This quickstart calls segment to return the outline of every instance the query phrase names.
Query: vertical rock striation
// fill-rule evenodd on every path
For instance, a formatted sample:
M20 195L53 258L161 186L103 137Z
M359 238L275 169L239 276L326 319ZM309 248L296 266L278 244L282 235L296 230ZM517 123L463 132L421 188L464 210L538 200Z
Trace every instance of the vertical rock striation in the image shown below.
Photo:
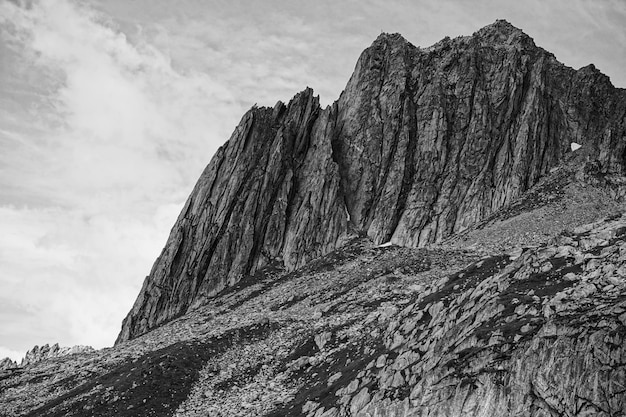
M70 347L60 347L58 343L56 343L51 346L47 344L41 346L35 345L31 350L27 351L19 366L24 367L47 359L60 357L68 355L93 352L94 350L91 346L77 345Z
M577 71L560 64L553 55L535 45L531 38L505 21L498 21L465 38L447 38L427 49L417 48L398 35L383 34L363 52L343 93L333 105L323 110L310 88L300 93L286 105L280 102L273 108L254 108L247 112L227 143L218 150L198 181L124 323L117 342L128 340L177 316L268 264L277 264L291 270L341 245L352 231L366 234L377 243L389 241L400 245L423 246L462 231L514 200L567 157L572 142L579 143L599 174L624 175L626 154L626 90L617 89L592 64Z
M624 91L615 89L607 78L590 66L577 71L564 67L549 53L535 46L531 38L505 22L499 21L469 37L442 41L428 49L415 48L398 35L382 35L362 54L354 73L338 103L339 110L335 146L348 208L354 225L376 240L421 247L465 229L516 198L561 161L574 141L583 144L592 158L600 158L605 170L622 170L624 157Z
M228 142L220 148L201 176L174 227L164 250L157 260L124 324L118 340L126 340L186 311L193 303L198 303L260 268L275 262L292 269L328 252L339 245L347 230L346 216L340 189L339 168L332 158L331 141L335 113L330 109L322 110L311 88L296 95L286 106L279 101L274 108L254 108L247 112Z

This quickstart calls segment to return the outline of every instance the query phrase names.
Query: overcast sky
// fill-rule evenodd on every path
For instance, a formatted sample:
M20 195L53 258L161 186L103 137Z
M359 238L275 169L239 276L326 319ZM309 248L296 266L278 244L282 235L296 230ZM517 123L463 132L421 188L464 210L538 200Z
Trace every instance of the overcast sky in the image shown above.
M415 45L428 46L446 36L468 35L502 17L532 36L537 44L554 53L560 61L575 68L593 63L619 87L626 87L626 1L515 1L304 1L106 0L96 1L46 0L23 2L0 0L0 355L19 359L32 345L58 342L62 345L86 344L99 348L112 345L121 325L196 179L219 145L227 140L243 113L254 104L273 106L277 100L288 101L294 94L310 85L327 105L336 99L349 78L359 55L381 32L398 32Z

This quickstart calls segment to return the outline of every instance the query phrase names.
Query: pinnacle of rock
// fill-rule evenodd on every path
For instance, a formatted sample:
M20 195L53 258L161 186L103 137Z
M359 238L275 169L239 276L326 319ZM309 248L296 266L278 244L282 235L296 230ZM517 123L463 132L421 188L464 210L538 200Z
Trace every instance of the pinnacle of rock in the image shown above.
M405 44L409 44L409 43L401 34L397 33L391 33L381 32L381 34L377 37L373 43L373 45L383 43L392 43Z
M41 346L35 345L31 350L27 351L21 362L20 367L26 366L46 359L59 357L72 354L93 352L95 350L90 346L77 345L70 347L60 347L58 343L52 345L46 344Z
M16 362L11 359L7 357L5 358L0 360L0 371L17 368L18 366Z

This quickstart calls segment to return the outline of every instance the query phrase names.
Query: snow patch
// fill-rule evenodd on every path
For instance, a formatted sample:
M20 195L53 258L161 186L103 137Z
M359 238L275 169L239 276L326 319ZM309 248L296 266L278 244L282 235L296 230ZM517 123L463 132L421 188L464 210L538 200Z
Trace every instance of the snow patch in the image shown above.
M377 246L377 248L381 248L388 247L393 245L391 241L384 243Z
M581 148L582 146L582 145L575 142L572 142L570 146L571 147L571 151L573 152Z

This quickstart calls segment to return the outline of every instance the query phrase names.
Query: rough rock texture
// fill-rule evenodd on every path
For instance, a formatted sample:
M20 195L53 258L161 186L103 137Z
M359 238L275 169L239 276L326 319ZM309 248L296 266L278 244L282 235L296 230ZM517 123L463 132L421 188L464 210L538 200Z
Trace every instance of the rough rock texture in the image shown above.
M366 416L384 412L386 416L403 416L411 410L421 411L422 415L468 416L523 415L568 415L577 416L622 415L626 410L626 322L626 270L623 263L626 259L626 223L622 221L601 223L576 230L574 234L559 236L551 245L524 252L513 261L497 257L487 258L451 277L441 286L420 296L417 302L409 305L393 318L383 336L387 358L379 370L372 367L355 380L356 390L374 386L377 394L351 414ZM478 278L489 265L500 267L500 271L485 279ZM354 404L355 398L348 395L342 404ZM397 396L392 393L405 387L410 389Z
M553 55L536 46L530 37L502 20L466 37L446 39L427 49L416 48L398 35L381 35L361 56L343 94L334 105L322 110L310 89L298 94L286 105L280 102L273 108L253 108L245 115L228 142L218 150L199 180L171 232L167 245L154 265L122 327L117 343L133 338L200 305L211 296L268 266L292 270L343 245L354 233L368 235L376 244L389 241L399 245L418 247L442 240L480 222L521 195L570 155L570 142L579 143L590 171L614 188L616 195L625 193L621 176L625 172L626 128L626 91L612 87L610 80L591 65L577 71L559 64Z
M207 167L190 197L122 329L118 342L113 348L59 356L59 346L35 348L22 367L0 370L0 416L268 416L485 417L626 416L626 249L625 94L591 66L577 71L563 66L520 31L501 20L469 37L445 40L427 49L415 48L398 35L383 35L363 53L343 94L334 105L322 110L310 89L273 108L253 108ZM570 142L584 145L572 153Z
M1 360L0 361L0 371L14 368L18 368L16 367L18 366L16 362L7 357Z
M23 367L46 359L79 353L85 353L95 351L91 346L76 345L71 347L60 347L57 342L51 346L48 343L40 347L36 345L30 350L25 355L21 362L20 367Z
M469 248L404 248L393 245L380 248L367 238L355 239L341 248L290 273L276 271L245 280L195 310L152 331L110 349L43 360L20 369L0 372L0 415L41 417L102 416L195 416L336 416L460 416L473 417L622 416L626 408L626 216L614 216L564 231L545 244L487 256ZM541 216L541 207L512 217L527 216Z
M245 115L228 142L220 148L202 175L171 232L167 245L151 271L131 312L125 321L118 341L123 341L185 312L193 303L197 304L262 267L272 264L280 264L292 269L326 253L339 246L347 231L347 222L341 194L337 164L332 159L331 142L332 122L329 111L322 111L312 91L308 89L298 95L286 106L280 102L273 108L254 108Z

